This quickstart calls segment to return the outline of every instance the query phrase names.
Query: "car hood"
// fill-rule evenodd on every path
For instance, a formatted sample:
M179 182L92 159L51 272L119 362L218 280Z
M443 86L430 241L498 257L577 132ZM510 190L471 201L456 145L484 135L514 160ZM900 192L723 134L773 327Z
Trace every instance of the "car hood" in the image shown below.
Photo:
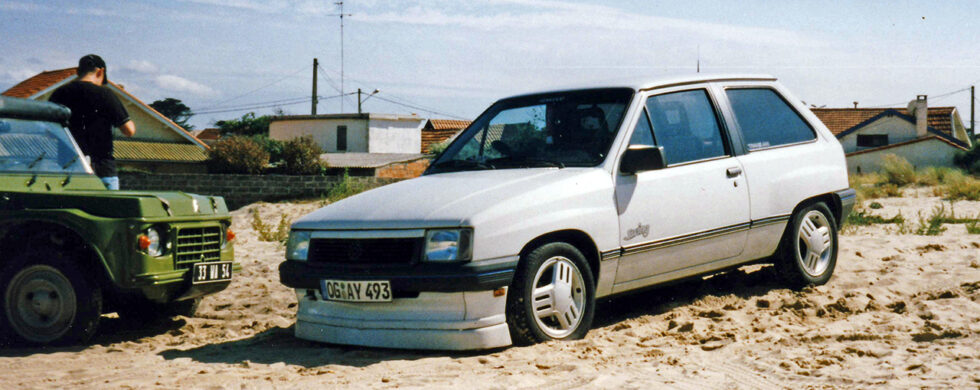
M500 213L502 208L519 209L523 201L517 198L528 196L533 192L546 191L548 187L562 181L575 180L584 175L596 172L595 168L531 168L457 172L429 175L384 186L329 205L299 219L293 225L293 229L401 229L464 226L472 226L481 214Z
M118 191L98 190L83 190L81 191L47 192L11 192L4 194L8 198L6 207L40 209L79 209L93 215L111 218L171 217L204 217L220 215L228 216L228 211L223 198L177 192Z

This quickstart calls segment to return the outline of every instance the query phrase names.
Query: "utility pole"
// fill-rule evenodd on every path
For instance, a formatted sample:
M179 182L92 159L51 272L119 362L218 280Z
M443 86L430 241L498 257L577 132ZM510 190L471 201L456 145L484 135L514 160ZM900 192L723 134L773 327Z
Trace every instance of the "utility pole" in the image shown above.
M317 113L318 98L317 95L317 87L318 59L314 57L313 61L313 65L312 99L311 115L316 115Z
M975 86L971 86L970 91L971 89L971 133L975 138L976 136L975 123L974 119L975 109L975 100L976 102L975 93Z
M697 48L697 73L700 73L700 45L698 45Z
M340 72L340 80L341 108L340 112L343 113L344 109L344 39L344 16L352 16L352 14L345 14L343 11L343 1L339 1L334 3L340 7L340 14L332 14L328 16L340 16L340 53L341 57Z
M361 96L362 92L361 88L358 88L357 91L358 112L358 114L360 114L362 113L362 105Z

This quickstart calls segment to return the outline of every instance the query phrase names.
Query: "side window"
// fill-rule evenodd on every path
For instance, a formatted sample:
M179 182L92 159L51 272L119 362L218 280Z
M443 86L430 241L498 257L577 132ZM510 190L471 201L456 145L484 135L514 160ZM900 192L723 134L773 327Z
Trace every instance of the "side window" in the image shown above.
M731 104L733 112L749 150L753 150L811 140L816 138L815 133L808 123L779 96L776 91L766 88L727 89L726 93Z
M858 134L857 137L857 147L875 147L888 145L888 134Z
M653 96L648 99L646 105L652 124L654 136L658 144L663 147L669 165L729 155L728 154L715 111L706 90L693 90Z
M656 145L652 135L652 128L649 122L648 116L645 108L641 113L631 137L629 145L639 145L654 146Z
M336 132L337 138L336 143L338 151L347 151L347 125L341 125L337 127L337 134Z

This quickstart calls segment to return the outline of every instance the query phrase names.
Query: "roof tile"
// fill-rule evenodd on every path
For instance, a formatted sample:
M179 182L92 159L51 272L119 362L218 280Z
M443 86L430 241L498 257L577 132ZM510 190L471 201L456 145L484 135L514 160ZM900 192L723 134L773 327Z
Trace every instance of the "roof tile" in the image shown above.
M833 134L838 135L888 110L893 110L903 115L909 115L908 110L903 108L812 108L811 110L828 128ZM938 131L946 135L953 136L952 131L953 125L952 113L955 107L929 107L927 117L928 125Z

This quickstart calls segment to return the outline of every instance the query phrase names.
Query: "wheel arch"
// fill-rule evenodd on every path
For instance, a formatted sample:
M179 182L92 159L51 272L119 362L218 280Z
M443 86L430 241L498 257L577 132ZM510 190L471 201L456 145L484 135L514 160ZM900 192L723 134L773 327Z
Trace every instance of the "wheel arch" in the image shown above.
M801 210L814 204L820 202L824 203L830 210L838 229L839 229L843 222L841 220L843 208L841 200L837 194L831 193L825 193L808 198L797 204L790 215L792 216L797 214Z
M523 263L528 253L538 247L553 242L564 242L573 246L577 249L584 255L592 273L593 282L598 284L600 261L600 257L598 249L592 237L583 231L571 229L555 231L538 236L524 245L520 252L521 263Z
M7 222L0 225L0 268L6 267L12 256L5 255L38 245L53 246L66 253L73 253L80 256L75 257L80 264L79 269L94 281L99 283L111 279L111 271L99 250L90 244L88 239L76 229L71 226L60 221L41 219L28 219Z

